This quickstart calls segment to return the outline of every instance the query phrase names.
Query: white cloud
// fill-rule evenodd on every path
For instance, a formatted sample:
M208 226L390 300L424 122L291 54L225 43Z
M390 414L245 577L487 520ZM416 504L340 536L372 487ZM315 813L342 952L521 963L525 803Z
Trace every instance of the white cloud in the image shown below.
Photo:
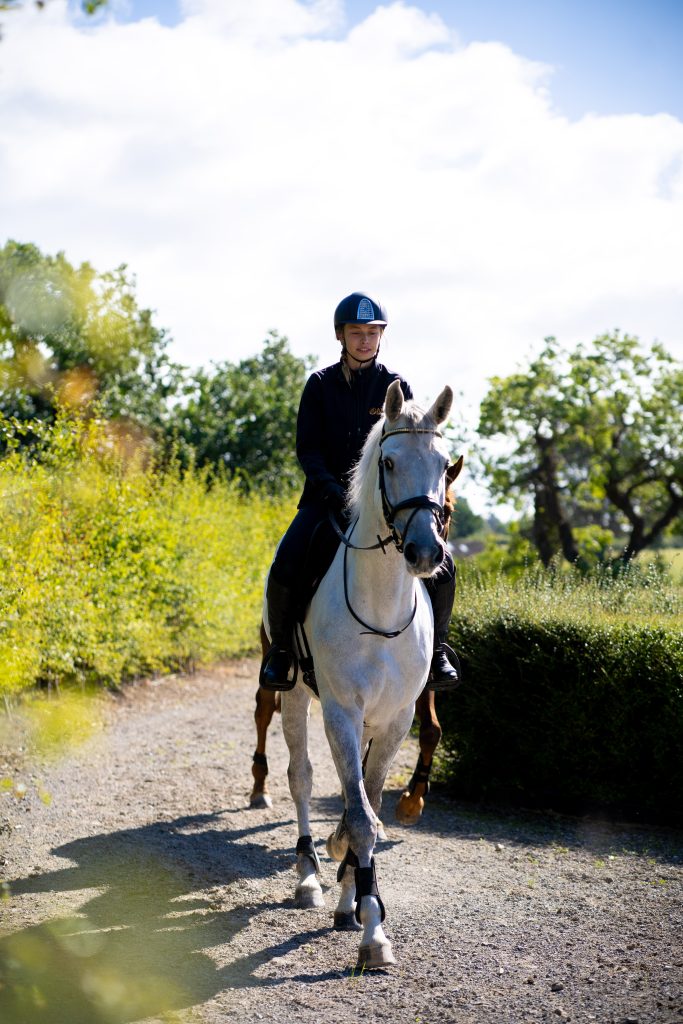
M331 329L332 309L342 294L360 287L376 292L390 308L385 360L411 379L420 398L431 399L444 381L464 390L471 404L479 400L489 375L507 373L548 333L573 343L617 326L683 355L683 124L670 116L587 117L572 123L552 109L552 68L529 62L497 42L462 46L440 20L402 2L379 7L361 24L345 32L343 5L332 0L304 3L293 0L185 0L185 21L170 29L151 19L133 24L72 25L63 3L55 0L42 12L8 16L0 54L0 219L3 237L34 241L45 251L64 249L72 261L87 259L102 270L125 260L138 275L139 294L176 338L176 358L192 364L253 353L271 326L288 334L295 350L332 361L337 352Z

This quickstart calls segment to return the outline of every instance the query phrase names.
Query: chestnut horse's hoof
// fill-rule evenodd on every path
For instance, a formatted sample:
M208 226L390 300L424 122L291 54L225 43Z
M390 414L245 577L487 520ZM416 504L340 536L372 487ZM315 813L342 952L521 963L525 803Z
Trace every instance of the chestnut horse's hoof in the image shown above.
M257 809L272 808L272 799L268 793L259 793L251 796L249 805L250 809Z
M337 862L343 861L348 848L348 838L346 834L340 839L336 832L330 834L326 842L326 847L327 855L333 860Z
M399 800L396 807L396 818L402 824L408 826L415 825L421 817L424 806L424 798L415 793L411 794L409 790L405 790Z
M357 965L356 966L358 970L365 970L383 968L397 964L396 963L389 940L375 945L361 945L359 949Z
M335 911L333 925L335 930L346 931L355 931L362 930L362 926L357 922L354 911L345 912Z

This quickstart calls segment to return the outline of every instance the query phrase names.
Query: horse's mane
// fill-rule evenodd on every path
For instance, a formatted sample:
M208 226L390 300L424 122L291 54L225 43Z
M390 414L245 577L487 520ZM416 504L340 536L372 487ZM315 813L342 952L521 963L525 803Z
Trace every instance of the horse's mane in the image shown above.
M376 492L378 487L378 479L379 443L386 424L386 416L383 416L370 430L358 460L350 471L346 499L346 509L350 519L355 519L366 501L371 500L370 496ZM409 401L404 404L399 420L401 428L418 428L436 430L439 424L414 401Z

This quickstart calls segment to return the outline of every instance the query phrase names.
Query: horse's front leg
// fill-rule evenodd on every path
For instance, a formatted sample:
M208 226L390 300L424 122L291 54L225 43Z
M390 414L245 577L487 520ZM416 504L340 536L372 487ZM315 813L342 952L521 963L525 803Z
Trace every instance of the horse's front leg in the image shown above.
M358 956L358 967L372 968L388 966L395 963L390 943L383 930L384 907L379 895L373 854L377 833L377 818L366 793L361 758L362 710L349 711L329 699L324 706L325 729L345 796L348 849L337 876L342 885L341 897L335 913L335 928L353 928L353 918L363 929Z
M429 790L429 778L434 752L441 738L442 730L436 714L434 692L425 688L417 699L415 711L420 723L419 734L420 753L416 767L406 789L401 796L396 807L396 818L402 825L413 825L418 821L424 808L424 798Z
M308 721L311 699L310 691L303 685L297 685L293 690L282 693L282 714L283 732L289 751L288 780L291 794L296 807L298 823L297 862L296 867L298 879L295 891L295 905L300 908L308 908L325 906L319 879L320 865L311 834L309 811L312 788L312 767L308 754Z

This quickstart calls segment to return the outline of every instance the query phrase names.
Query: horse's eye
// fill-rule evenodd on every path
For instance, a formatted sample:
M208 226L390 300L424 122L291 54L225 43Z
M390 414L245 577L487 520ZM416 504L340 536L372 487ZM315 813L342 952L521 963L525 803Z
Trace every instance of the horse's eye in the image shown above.
M383 461L384 468L389 471L393 470L394 466L393 460L389 457L385 457Z

